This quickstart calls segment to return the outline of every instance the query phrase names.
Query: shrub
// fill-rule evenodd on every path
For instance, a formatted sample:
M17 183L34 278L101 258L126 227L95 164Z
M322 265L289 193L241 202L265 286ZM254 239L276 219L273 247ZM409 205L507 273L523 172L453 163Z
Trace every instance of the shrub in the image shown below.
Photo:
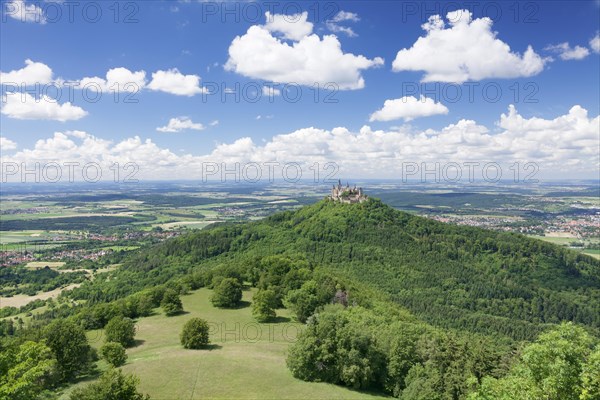
M242 287L238 280L234 278L224 278L214 290L211 300L212 304L216 307L227 308L232 308L236 306L240 301L242 297Z
M185 323L180 336L181 343L185 349L199 349L205 346L209 343L209 327L207 321L200 318L194 318Z
M102 375L98 381L87 385L81 388L77 388L70 394L70 400L149 400L149 396L141 394L137 390L138 378L132 375L126 375L119 369L111 368Z
M171 289L167 289L164 293L161 303L161 306L165 312L166 315L169 316L175 315L181 313L183 309L182 303L179 297L179 295L175 290Z
M253 298L252 309L252 313L255 318L259 322L266 322L270 320L276 316L275 310L277 302L277 297L275 291L268 289L270 290L260 290L255 294Z
M101 347L100 352L103 358L110 364L115 367L118 367L126 363L127 357L124 347L120 343L116 342L107 342Z
M134 343L135 331L135 327L134 323L131 319L123 317L118 316L111 319L108 323L105 328L105 334L107 342L115 342L119 343L124 347L131 347Z

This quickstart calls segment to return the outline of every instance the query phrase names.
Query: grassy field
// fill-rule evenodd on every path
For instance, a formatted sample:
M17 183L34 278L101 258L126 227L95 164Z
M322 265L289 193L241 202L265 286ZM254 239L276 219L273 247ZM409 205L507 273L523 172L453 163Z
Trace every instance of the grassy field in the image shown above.
M40 292L33 296L22 294L15 295L11 297L0 297L0 308L5 307L21 307L35 300L46 300L50 298L56 298L64 291L73 289L80 286L80 283L73 284L67 285L66 286L49 291L45 292Z
M185 314L173 317L165 317L158 309L156 315L140 319L137 323L137 346L128 350L128 361L123 370L136 375L141 379L139 390L150 395L153 400L190 399L366 399L387 398L383 395L360 392L329 384L304 382L293 378L285 364L286 350L303 325L290 321L287 310L277 310L280 322L272 324L257 324L252 317L250 305L252 292L245 290L243 307L232 310L214 309L209 300L211 290L201 289L182 298ZM211 347L204 350L187 350L182 348L179 342L179 334L185 322L194 317L200 317L209 321L211 328ZM92 331L87 334L93 346L100 347L103 342L102 331ZM61 398L66 399L72 387Z
M154 226L158 226L164 229L172 229L182 227L186 227L190 228L201 229L217 221L207 221L203 220L201 221L183 221L152 225Z
M43 268L47 266L52 269L56 269L65 265L65 262L58 262L38 261L33 261L28 263L24 266L27 268L34 269L39 269Z
M583 250L583 253L591 256L597 259L600 259L600 250L596 249L587 249Z
M531 235L532 237L552 243L559 245L568 245L573 242L580 242L582 241L573 236L551 236L547 235L545 236Z
M587 239L582 240L574 237L548 236L544 236L530 235L531 237L542 240L559 245L564 246L569 246L573 242L581 242L587 245L591 243L597 243L597 239L594 241ZM591 256L597 259L600 259L600 250L592 249L574 248L574 250L579 251L583 253Z
M33 230L27 231L22 231L2 232L0 236L0 244L7 244L32 241L41 240L47 239L47 235L42 231L35 231Z
M11 297L0 297L0 308L5 307L21 307L35 300L45 300L51 298L56 298L64 291L70 290L79 287L81 283L74 283L46 292L40 292L33 296L22 294L15 295ZM47 265L51 268L61 273L80 271L85 271L88 277L93 280L99 274L109 272L119 267L120 264L113 264L95 271L84 269L74 270L76 269L57 269L65 264L64 262L30 262L25 266L29 268L42 268ZM33 311L38 311L45 308L44 306ZM23 314L18 314L17 316L23 317Z

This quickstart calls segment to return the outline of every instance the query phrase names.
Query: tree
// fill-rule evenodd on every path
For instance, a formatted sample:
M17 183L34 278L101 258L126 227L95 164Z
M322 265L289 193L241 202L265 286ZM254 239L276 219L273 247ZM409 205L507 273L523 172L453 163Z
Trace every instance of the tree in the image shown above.
M135 330L135 326L133 321L129 318L118 316L111 319L108 323L105 328L105 334L107 342L115 342L120 343L124 347L130 347L134 344Z
M191 320L187 321L183 328L180 337L181 343L185 349L199 349L205 346L209 343L209 325L204 319L198 318L192 318Z
M598 399L600 394L598 378L600 369L599 356L591 352L591 346L594 339L582 328L570 323L563 323L555 329L540 335L536 342L524 348L518 363L513 367L508 375L502 379L484 378L481 385L475 393L471 394L468 400L524 400L535 399L564 400L585 400Z
M317 287L318 285L315 281L311 280L304 283L300 289L292 290L289 292L284 300L284 305L295 313L297 319L301 322L306 322L309 317L313 314L315 310L320 304L317 295Z
M120 369L111 368L102 375L98 381L90 384L81 388L77 388L71 393L70 400L149 400L150 396L141 394L137 390L138 378L132 375L124 375Z
M265 290L260 290L253 296L252 309L252 313L255 318L258 322L267 322L276 316L275 310L277 302L277 298L276 293L272 290L269 289Z
M121 343L115 342L107 342L101 347L100 352L103 358L110 364L115 367L122 366L127 361L127 356L124 348Z
M417 364L418 358L418 354L416 348L416 344L420 336L423 332L423 329L415 325L403 324L399 324L394 329L388 356L387 375L385 385L387 390L398 398L405 386L405 379L413 365Z
M173 289L166 289L161 302L161 306L165 312L166 316L172 316L180 313L184 310L178 293Z
M583 365L582 375L582 386L583 388L580 396L580 400L589 400L600 399L600 345L598 345L593 353L588 358L587 363Z
M550 399L573 400L578 400L581 392L581 372L587 356L591 353L592 339L584 329L569 323L565 323L553 330L541 335L535 343L530 345L523 351L522 360L529 373L538 386Z
M47 325L43 332L43 335L47 342L47 346L51 349L57 359L59 374L62 380L72 380L79 374L87 372L92 365L92 350L88 343L84 330L80 326L69 320L63 319L58 319Z
M234 278L224 278L215 288L211 300L212 304L216 307L227 308L232 308L236 306L241 300L242 296L242 287L238 280Z
M9 369L0 376L0 399L25 400L35 399L44 389L52 379L57 367L57 362L50 348L43 343L28 341L19 346L15 354L10 354L3 352L1 357L8 356L11 360L1 360L10 363Z
M374 336L361 325L353 323L352 318L358 317L339 305L329 305L321 312L312 316L308 321L305 330L298 335L298 339L289 349L286 362L294 377L309 381L320 381L332 383L340 383L356 389L364 389L374 386L385 373L384 356L378 347ZM355 315L364 310L354 310Z

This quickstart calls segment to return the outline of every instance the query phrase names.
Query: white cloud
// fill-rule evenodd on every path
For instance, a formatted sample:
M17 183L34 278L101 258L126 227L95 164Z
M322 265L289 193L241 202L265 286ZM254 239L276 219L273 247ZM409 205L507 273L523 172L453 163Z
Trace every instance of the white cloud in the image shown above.
M200 123L195 123L188 117L176 117L170 119L167 126L161 127L156 128L157 131L162 132L169 133L173 133L180 132L184 130L195 130L200 131L206 128Z
M0 151L8 151L13 150L17 148L17 144L13 141L7 138L0 136Z
M272 119L275 117L272 115L258 115L254 118L257 120L260 120L264 118L265 119Z
M46 20L42 8L34 4L28 4L23 0L13 0L7 2L2 6L4 14L9 16L14 19L24 22L36 23L45 24Z
M356 13L348 12L341 10L330 20L326 20L326 26L331 32L338 33L343 33L351 37L356 37L357 35L352 28L340 25L339 23L348 21L351 22L356 22L361 21L359 17Z
M338 22L349 21L356 22L360 21L358 14L341 10L334 16L335 17L331 20L334 22Z
M568 42L564 42L556 45L551 45L546 47L545 50L551 51L558 54L562 60L581 60L589 55L589 51L587 48L579 46L571 47Z
M405 96L398 99L386 100L382 109L375 112L370 116L370 121L389 121L401 119L405 121L409 121L416 118L448 113L448 108L441 103L437 103L432 99L421 95L419 100L412 96Z
M79 83L79 88L90 87L100 88L102 92L108 93L117 91L122 92L137 92L146 86L146 72L142 70L134 72L126 68L120 67L111 69L106 74L106 79L98 77L87 77L82 79Z
M600 53L600 34L596 32L596 36L591 39L590 38L589 44L591 49L596 53Z
M74 137L81 139L85 139L87 137L87 133L85 131L73 130L72 131L68 131L64 132L67 136L71 136Z
M225 65L225 69L251 78L262 79L273 82L312 85L316 82L321 84L334 83L341 90L359 89L364 87L364 79L361 74L362 70L383 65L383 59L379 57L371 60L361 55L356 55L349 53L343 53L340 42L335 35L326 35L321 39L317 34L306 33L301 38L297 27L278 27L278 30L298 38L290 44L272 35L270 30L264 26L256 25L250 27L244 35L235 37L229 48L229 59ZM294 25L284 18L278 18L278 23L282 25Z
M522 56L517 53L512 52L509 46L496 37L496 32L492 31L492 20L488 18L472 19L472 14L467 10L456 10L445 15L450 25L445 29L445 23L439 15L431 16L427 22L421 26L426 32L425 36L421 37L408 49L403 49L398 52L393 64L393 71L426 71L421 81L428 82L436 81L461 83L468 80L480 80L490 78L505 78L526 77L535 75L542 71L547 60L542 58L529 46Z
M25 84L31 86L37 84L46 84L54 82L53 72L52 69L45 64L27 59L25 62L25 67L21 69L8 72L0 72L0 82L4 85L9 83L18 85Z
M301 40L302 38L311 34L313 29L313 24L307 21L308 12L304 12L299 14L288 15L265 13L266 19L265 29L270 32L281 33L283 38L295 41Z
M282 92L278 89L271 86L263 86L262 88L262 92L263 96L266 96L270 98L275 96L279 96L281 93Z
M51 161L98 162L106 172L114 162L124 163L133 162L139 166L138 179L197 179L202 177L202 163L277 162L281 165L297 161L308 174L314 162L324 163L335 162L340 168L340 175L363 177L402 179L402 165L407 162L436 164L474 162L480 162L479 175L474 178L481 178L481 166L493 161L505 167L504 179L513 179L512 172L507 168L514 162L534 162L539 165L539 177L590 177L600 166L598 150L600 143L600 116L590 117L585 109L576 105L565 114L554 118L524 117L511 105L507 113L501 115L496 127L490 129L472 120L462 120L438 130L415 131L406 126L391 130L374 130L367 125L355 132L343 127L324 129L309 127L272 137L264 143L258 144L248 137L243 137L228 143L220 143L211 151L202 155L177 154L166 148L161 148L151 140L144 140L136 136L116 142L100 139L82 131L58 132L48 139L37 141L33 148L21 150L9 156L3 155L3 161L22 163L47 162ZM465 166L463 181L468 179ZM114 176L108 173L107 180Z
M184 75L176 68L165 71L162 70L152 73L152 81L148 84L147 88L151 90L164 92L176 95L185 96L191 96L206 92L204 88L200 87L200 77L197 75Z
M60 104L54 99L47 96L42 96L37 99L27 93L10 93L2 103L1 113L9 118L20 119L35 119L65 121L81 119L88 114L85 110L68 102Z
M214 120L208 124L211 126L217 126L219 124L219 120Z

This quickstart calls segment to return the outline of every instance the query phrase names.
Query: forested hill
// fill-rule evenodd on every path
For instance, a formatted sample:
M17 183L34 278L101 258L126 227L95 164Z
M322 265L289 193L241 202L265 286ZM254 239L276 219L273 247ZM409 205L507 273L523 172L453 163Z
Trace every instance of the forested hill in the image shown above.
M114 287L104 288L98 296L120 297L152 284L162 283L179 274L187 274L194 270L225 266L251 272L263 258L272 255L282 255L311 269L317 269L358 281L379 290L423 320L436 326L510 337L517 340L534 338L549 324L570 321L585 325L596 331L600 326L600 261L552 244L519 235L441 223L395 210L375 199L359 204L342 204L327 200L293 211L279 213L257 222L216 226L206 230L186 235L141 252L126 262L122 273L129 279L116 281Z

